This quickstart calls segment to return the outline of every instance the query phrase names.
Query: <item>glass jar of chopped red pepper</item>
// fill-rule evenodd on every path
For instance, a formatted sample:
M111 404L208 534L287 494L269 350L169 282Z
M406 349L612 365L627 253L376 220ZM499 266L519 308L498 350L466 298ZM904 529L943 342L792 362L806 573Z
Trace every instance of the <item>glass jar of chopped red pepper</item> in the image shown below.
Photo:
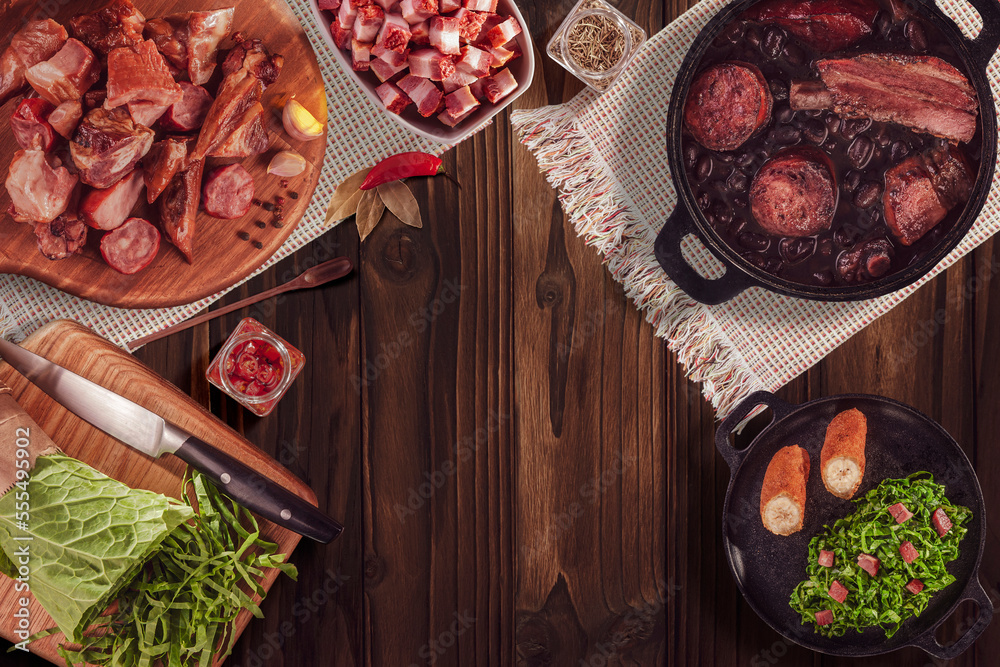
M304 365L305 358L303 354L279 336L252 318L244 318L227 341L206 372L207 380L258 416L267 416L283 396Z

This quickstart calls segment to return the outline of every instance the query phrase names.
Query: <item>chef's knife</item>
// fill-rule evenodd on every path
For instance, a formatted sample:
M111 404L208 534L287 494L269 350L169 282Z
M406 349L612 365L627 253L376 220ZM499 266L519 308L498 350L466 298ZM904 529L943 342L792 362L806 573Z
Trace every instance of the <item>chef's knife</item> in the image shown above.
M84 378L19 346L0 338L0 357L53 399L81 418L125 444L154 458L166 453L174 454L210 478L229 497L277 524L321 543L328 543L342 533L343 527L307 502L244 464L132 401Z

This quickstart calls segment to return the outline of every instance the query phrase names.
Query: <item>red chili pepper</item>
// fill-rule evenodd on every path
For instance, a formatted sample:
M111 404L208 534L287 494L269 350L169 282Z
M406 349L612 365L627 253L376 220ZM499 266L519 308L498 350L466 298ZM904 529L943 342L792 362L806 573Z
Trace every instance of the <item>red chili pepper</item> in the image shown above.
M360 189L369 190L383 184L414 176L432 176L443 173L442 160L436 156L420 152L407 152L388 157L376 165L368 174Z

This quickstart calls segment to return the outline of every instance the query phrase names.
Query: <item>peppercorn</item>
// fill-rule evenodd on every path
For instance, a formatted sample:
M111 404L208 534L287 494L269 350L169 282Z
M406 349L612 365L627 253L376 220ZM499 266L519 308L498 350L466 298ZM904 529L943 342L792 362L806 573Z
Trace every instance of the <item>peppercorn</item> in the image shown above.
M256 223L255 223L258 228L262 229L266 228L266 223L263 221L256 221Z
M278 219L272 221L272 226L279 229L283 227L284 226Z
M299 193L293 191L289 193L289 195L293 200L297 200L299 197Z
M253 198L252 200L252 204L256 206L261 206L262 203L261 200L257 199L258 198Z
M256 240L254 241L253 242L253 246L257 249L262 249L263 245L262 242Z
M244 231L240 231L237 235L241 240L246 241L250 241L250 234Z
M271 203L270 202L266 202L262 204L262 207L266 210L270 212L275 210L275 206Z

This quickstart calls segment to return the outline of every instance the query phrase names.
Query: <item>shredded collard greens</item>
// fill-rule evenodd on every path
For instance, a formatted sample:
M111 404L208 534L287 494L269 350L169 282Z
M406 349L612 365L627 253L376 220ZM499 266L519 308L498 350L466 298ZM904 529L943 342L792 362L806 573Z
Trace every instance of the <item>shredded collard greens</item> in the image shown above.
M217 488L199 473L184 479L184 500L197 511L193 520L178 527L163 542L160 549L134 579L118 596L117 610L101 619L87 632L81 648L77 650L61 647L60 653L70 667L84 662L103 667L209 667L215 658L229 655L235 642L233 623L244 607L260 618L262 612L252 599L255 593L263 597L266 592L260 582L268 568L276 568L295 579L298 573L293 565L285 563L286 555L277 553L278 546L261 539L258 525L251 513L220 493Z
M810 541L807 569L808 578L798 584L791 595L790 606L801 614L803 624L813 623L820 634L830 637L842 636L850 627L862 633L867 627L880 626L890 638L908 618L918 615L925 609L932 595L954 582L955 578L945 567L959 556L959 544L966 533L973 514L969 508L954 505L946 498L944 485L936 484L929 472L917 472L904 479L887 479L863 497L854 501L858 506L854 513L836 522ZM944 508L954 527L940 538L931 522L932 513L939 508ZM864 552L881 560L877 575L873 578L857 564L857 557ZM887 508L901 502L914 516L899 525ZM898 549L906 541L911 542L920 555L914 562L906 564ZM835 601L828 592L834 579L849 590L845 603ZM834 567L825 567L817 564L820 550L832 551L835 555ZM832 610L834 622L824 625L815 624L815 614L823 610ZM905 587L913 578L925 585L920 593L913 595Z

